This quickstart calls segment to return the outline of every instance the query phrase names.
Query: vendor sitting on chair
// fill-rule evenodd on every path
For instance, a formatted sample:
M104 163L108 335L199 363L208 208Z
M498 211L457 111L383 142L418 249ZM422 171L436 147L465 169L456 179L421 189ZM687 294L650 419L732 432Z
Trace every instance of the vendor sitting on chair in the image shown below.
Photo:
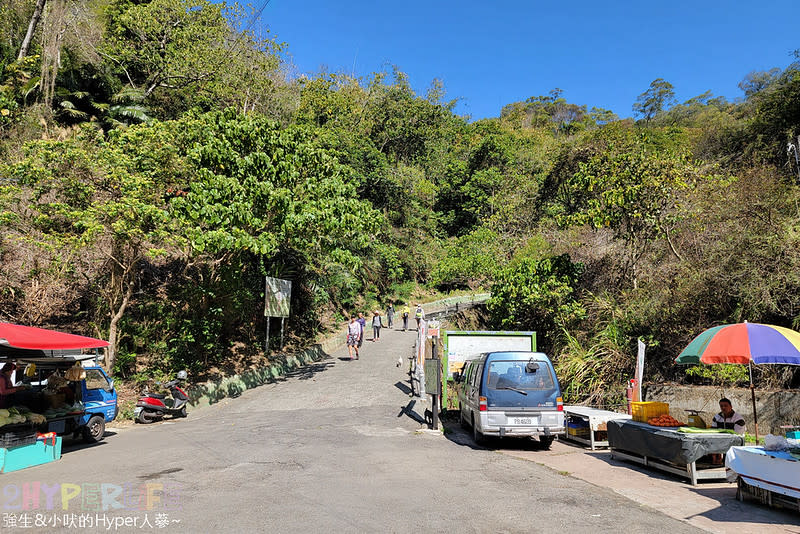
M7 362L0 370L0 408L5 408L13 405L14 398L14 394L18 391L26 388L23 387L15 387L11 379L12 374L16 368L16 365L12 362Z
M730 399L724 398L719 401L719 404L721 411L713 417L711 424L711 428L716 428L734 430L737 434L744 435L745 431L745 422L743 418L733 410Z

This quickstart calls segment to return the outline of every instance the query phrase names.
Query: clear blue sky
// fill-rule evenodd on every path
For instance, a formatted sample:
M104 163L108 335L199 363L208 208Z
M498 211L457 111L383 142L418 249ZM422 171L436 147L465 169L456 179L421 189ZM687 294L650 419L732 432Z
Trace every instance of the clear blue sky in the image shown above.
M705 2L677 0L672 2L575 0L570 2L438 0L397 2L313 0L270 0L253 29L266 28L288 45L288 55L299 73L316 73L322 67L363 76L393 64L408 74L415 91L422 95L435 77L444 81L448 99L461 98L456 111L476 119L498 116L503 105L548 93L552 88L561 88L567 101L610 109L622 117L632 116L631 105L655 78L663 78L674 85L677 99L682 102L710 89L715 95L734 99L743 96L737 85L749 71L785 67L793 60L790 53L800 47L800 3L796 0ZM251 0L258 9L265 0Z

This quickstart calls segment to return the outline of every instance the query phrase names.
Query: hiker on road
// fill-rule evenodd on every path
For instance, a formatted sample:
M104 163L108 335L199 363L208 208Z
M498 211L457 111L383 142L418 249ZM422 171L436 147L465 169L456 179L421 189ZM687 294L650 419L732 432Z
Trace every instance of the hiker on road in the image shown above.
M372 341L374 342L380 340L380 330L383 325L379 310L375 310L373 314L372 322L373 332L373 337Z
M351 316L348 326L346 341L350 358L350 360L353 360L353 351L355 351L355 360L359 359L359 352L358 348L362 330L360 325L357 321L355 316Z
M392 329L393 325L393 319L395 311L392 303L390 302L387 306L386 310L387 322L387 327Z
M357 347L361 347L363 343L364 332L366 327L366 320L364 317L363 313L359 312L357 321L360 325L361 331L358 341Z

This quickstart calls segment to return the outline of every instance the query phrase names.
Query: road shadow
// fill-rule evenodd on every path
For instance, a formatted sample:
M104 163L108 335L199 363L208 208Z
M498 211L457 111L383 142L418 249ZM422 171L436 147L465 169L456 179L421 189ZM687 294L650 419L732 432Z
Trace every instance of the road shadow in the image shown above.
M480 444L476 444L473 438L472 431L470 427L465 428L461 426L458 412L449 411L440 420L441 424L444 429L444 436L450 441L458 445L477 450L506 451L546 451L538 441L532 438L497 438L489 436L484 436L483 440Z
M151 473L144 475L140 475L136 478L147 481L156 479L161 478L167 475L173 474L178 472L183 471L183 468L179 468L168 468L158 472Z
M406 394L411 394L412 392L411 388L404 382L399 381L395 383L395 387L396 387Z
M104 440L94 443L88 443L84 441L82 437L62 436L62 454L67 454L70 452L99 447L108 444L107 440L111 437L115 436L117 432L106 430L104 436Z
M417 401L416 399L412 399L406 406L401 407L400 411L397 416L399 418L405 415L420 424L427 424L425 417L418 414L414 409Z
M737 491L736 485L731 483L730 487L720 488L712 488L690 487L690 491L707 498L719 502L719 507L701 513L688 516L687 520L697 517L705 517L713 521L730 522L740 522L764 525L784 526L789 525L800 525L800 513L795 513L759 503L757 498L745 498L744 502L736 499Z
M632 461L619 458L612 458L610 449L601 451L594 451L593 457L604 462L613 467L624 467L646 475L652 478L656 478L661 480L686 483L688 487L692 487L688 478L680 475L670 473ZM715 484L720 482L720 480L706 479L698 480L698 484L708 483ZM592 452L586 448L585 452Z
M283 381L291 379L306 380L314 378L318 374L326 370L336 363L330 360L316 363L308 364L302 367L299 367L287 372L282 379Z

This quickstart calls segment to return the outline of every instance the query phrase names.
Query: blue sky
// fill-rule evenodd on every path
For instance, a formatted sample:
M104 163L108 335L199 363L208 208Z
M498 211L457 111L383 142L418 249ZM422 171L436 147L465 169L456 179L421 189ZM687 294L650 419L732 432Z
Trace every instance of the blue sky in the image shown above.
M409 75L413 88L421 95L436 77L444 82L448 99L460 98L456 112L479 118L498 116L503 105L547 93L557 86L569 102L610 109L622 117L632 116L631 107L638 95L646 90L653 79L663 78L673 84L679 102L710 90L716 95L734 99L743 96L737 85L749 71L786 67L793 59L790 52L799 48L800 2L784 0L711 2L581 1L567 2L439 0L398 2L311 0L269 0L254 29L267 28L288 46L288 54L298 73L316 73L322 68L364 76L394 64ZM250 0L259 9L265 0Z

